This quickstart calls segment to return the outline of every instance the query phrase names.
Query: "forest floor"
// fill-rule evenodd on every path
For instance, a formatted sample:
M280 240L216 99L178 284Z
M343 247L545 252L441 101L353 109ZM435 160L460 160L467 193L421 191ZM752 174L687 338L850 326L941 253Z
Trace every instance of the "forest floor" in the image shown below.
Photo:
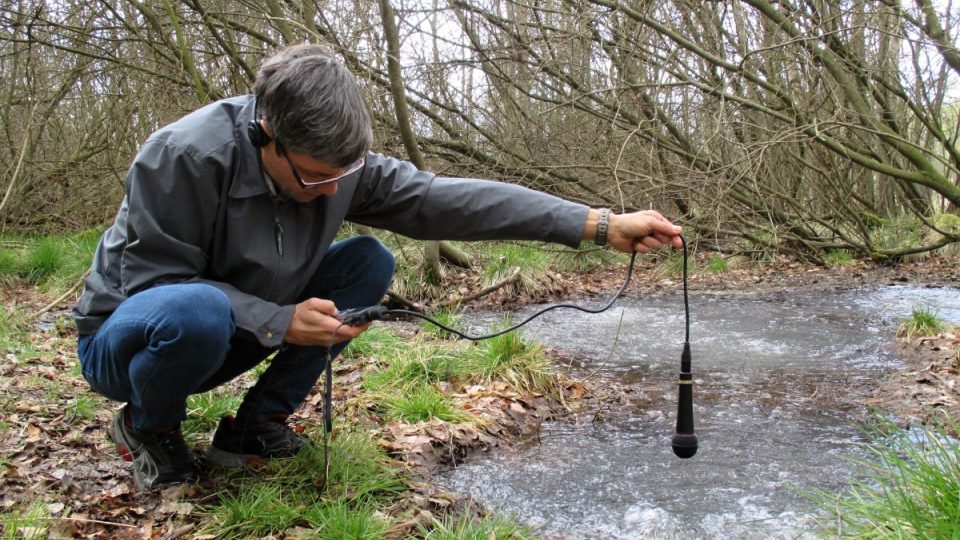
M221 485L214 474L197 486L139 494L132 484L128 464L118 459L105 433L116 405L91 394L79 373L74 332L68 322L69 305L65 303L32 322L20 345L0 342L0 478L0 515L41 502L51 526L43 531L5 531L6 537L30 536L32 532L68 537L108 538L215 538L202 527L209 516L202 509ZM465 502L456 495L442 492L428 481L433 473L471 453L509 446L548 419L573 419L580 412L617 400L619 391L608 384L576 380L561 374L557 380L560 394L552 397L534 392L520 392L500 382L450 387L459 404L484 419L479 428L434 421L409 424L401 421L368 424L381 449L416 472L396 504L391 536L402 537L413 533L415 527ZM960 265L954 261L931 260L891 267L858 262L832 268L816 268L785 261L731 270L717 274L696 273L688 278L691 291L731 294L844 290L863 286L906 285L960 288ZM907 421L942 420L941 415L959 419L960 338L955 331L932 337L897 341L907 367L877 388L871 405L896 414ZM554 274L547 289L526 297L499 290L473 303L473 307L511 309L525 302L605 296L617 290L623 278L623 265L588 273ZM351 400L360 393L364 375L369 372L369 358L346 361L337 371L336 403L353 405L342 414L364 416L364 407ZM659 276L653 264L640 264L626 295L678 293L682 284L680 278ZM0 301L28 315L50 302L29 289L0 289ZM294 417L294 423L311 430L320 425L322 395L313 393ZM453 276L451 291L477 290L479 277L468 272ZM232 387L239 393L251 380L239 379ZM415 326L402 331L417 333Z

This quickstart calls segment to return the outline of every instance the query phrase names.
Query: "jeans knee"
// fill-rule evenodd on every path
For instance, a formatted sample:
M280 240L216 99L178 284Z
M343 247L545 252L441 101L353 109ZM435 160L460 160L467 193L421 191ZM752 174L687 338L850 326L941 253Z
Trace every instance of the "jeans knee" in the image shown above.
M375 269L392 278L396 264L395 258L391 251L378 240L371 236L358 236L350 239L356 243L356 249L367 257L367 266L372 269Z
M235 331L235 319L232 307L226 294L212 286L204 284L177 285L179 294L170 295L165 307L169 315L164 318L165 324L161 324L161 331L172 336L178 336L197 345L216 351L221 350L225 352Z

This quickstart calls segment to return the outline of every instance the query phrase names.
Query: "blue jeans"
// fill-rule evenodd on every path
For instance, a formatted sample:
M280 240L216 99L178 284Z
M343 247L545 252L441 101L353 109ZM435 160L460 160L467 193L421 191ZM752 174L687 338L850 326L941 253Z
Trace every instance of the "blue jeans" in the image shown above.
M226 295L217 288L204 284L169 284L148 289L126 299L94 334L83 335L78 338L78 352L84 376L93 390L113 400L128 402L134 428L142 430L166 429L177 425L186 417L186 400L189 395L210 390L253 368L275 351L261 345L250 337L236 335L233 311ZM396 265L392 254L373 237L359 236L332 244L317 271L298 300L316 297L332 300L339 309L374 305L380 301L389 286ZM326 348L287 345L279 351L253 388L247 392L237 414L238 419L253 423L266 419L289 415L302 403L325 368ZM348 343L342 343L330 348L331 358L335 357Z

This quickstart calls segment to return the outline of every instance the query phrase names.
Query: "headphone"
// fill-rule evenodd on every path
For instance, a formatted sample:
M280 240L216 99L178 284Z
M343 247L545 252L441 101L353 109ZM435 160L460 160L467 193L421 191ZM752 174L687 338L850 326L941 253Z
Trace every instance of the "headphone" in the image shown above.
M248 122L247 127L247 135L254 147L259 149L270 143L271 139L270 135L261 126L258 109L258 101L255 97L254 119Z
M253 145L257 148L261 148L270 143L271 138L261 126L259 120L253 120L249 122L248 121L247 130L248 137Z

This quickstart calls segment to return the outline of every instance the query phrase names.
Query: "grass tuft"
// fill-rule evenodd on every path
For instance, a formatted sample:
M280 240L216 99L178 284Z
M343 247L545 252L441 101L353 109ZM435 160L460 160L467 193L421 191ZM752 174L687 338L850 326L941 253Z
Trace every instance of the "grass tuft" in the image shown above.
M455 423L465 422L471 420L471 416L456 407L452 400L434 388L426 386L419 386L402 396L389 399L385 402L386 414L388 418L401 420L410 423L425 421L435 418L443 421Z
M462 317L462 310L455 308L445 308L429 313L431 318L448 327L457 329ZM429 336L438 339L456 339L455 335L426 320L421 320L419 324L420 328Z
M867 429L870 451L877 460L860 463L868 474L866 479L855 483L849 491L840 495L818 491L810 496L829 516L821 522L822 531L830 537L861 538L960 538L960 449L957 441L947 435L959 427L953 422L928 429L903 431L888 419L878 418L875 424Z
M511 287L514 294L537 294L545 290L550 282L552 255L538 246L528 243L510 243L500 244L483 263L484 273L484 288L493 285L508 277L515 267L520 269L519 279Z
M51 519L44 502L37 500L32 503L23 511L13 510L0 515L0 523L2 527L4 540L23 540L44 539L48 538L48 531Z
M296 508L295 495L284 491L283 486L270 482L248 483L245 488L236 492L220 492L219 497L219 504L213 508L209 515L211 522L208 528L219 538L227 539L259 537L282 532L291 526L297 521L299 513Z
M372 507L352 507L343 500L331 502L324 501L315 504L306 509L303 517L315 531L317 537L322 538L360 540L378 540L385 537L388 527L384 519L380 518Z
M399 389L432 384L441 381L450 381L461 372L453 355L441 348L434 345L422 344L418 347L410 347L408 344L406 349L394 350L394 356L387 358L380 358L388 367L365 376L363 384L366 389L372 391L380 391L388 388Z
M18 255L14 250L3 247L0 251L0 285L7 287L13 285L15 281L19 278L19 269L21 264Z
M527 540L536 537L531 529L519 525L507 518L495 515L482 518L475 518L471 516L452 516L441 520L433 520L431 530L421 524L420 531L426 540Z
M27 333L28 323L26 313L21 309L16 306L9 306L0 304L0 350L11 351L22 350L26 343L28 343Z
M66 265L67 259L65 255L63 242L56 238L42 238L31 245L28 249L25 260L25 265L20 269L21 276L30 283L36 284L59 271Z
M54 291L72 286L87 270L100 237L100 231L89 230L84 232L63 236L58 236L27 238L3 239L4 248L0 250L0 285L13 286L18 284L41 285Z
M393 357L400 351L405 351L411 347L408 341L399 336L388 327L375 325L351 341L347 348L341 353L340 358L379 357Z
M665 255L662 261L658 265L654 273L659 278L677 278L682 277L683 273L684 263L682 252L676 251ZM695 257L690 256L688 260L688 271L691 275L694 271L694 265Z
M215 389L204 393L191 395L187 400L187 418L182 424L182 429L185 436L206 439L211 432L217 427L221 417L233 414L241 404L242 397L234 393Z
M726 273L729 269L729 264L726 258L720 255L711 255L706 263L705 272L713 274Z
M94 419L96 415L96 410L99 405L93 394L89 392L83 392L77 394L68 402L67 417L72 422L84 423Z
M202 508L208 519L202 532L220 538L249 538L279 535L291 527L309 525L320 528L318 538L380 538L384 530L390 525L386 518L377 518L372 508L388 503L406 488L402 469L385 454L369 434L356 432L339 432L330 442L330 477L324 480L323 444L311 442L293 458L267 462L260 468L225 472L228 487L217 494L218 503ZM321 439L318 433L310 431L309 436L314 441ZM325 490L319 489L327 480Z
M463 370L485 380L500 378L518 390L525 390L548 394L555 394L555 369L540 344L525 341L518 332L511 332L481 342L467 351L463 359Z
M844 249L832 249L826 251L823 256L823 259L827 266L832 267L848 266L854 262L852 251Z
M918 306L913 308L911 316L899 324L897 335L909 339L920 336L932 336L943 332L946 328L944 321L939 317L939 313L934 309Z
M606 268L623 256L613 250L596 247L591 248L570 250L563 250L556 257L556 264L560 269L577 272L584 272L594 270L598 268Z

